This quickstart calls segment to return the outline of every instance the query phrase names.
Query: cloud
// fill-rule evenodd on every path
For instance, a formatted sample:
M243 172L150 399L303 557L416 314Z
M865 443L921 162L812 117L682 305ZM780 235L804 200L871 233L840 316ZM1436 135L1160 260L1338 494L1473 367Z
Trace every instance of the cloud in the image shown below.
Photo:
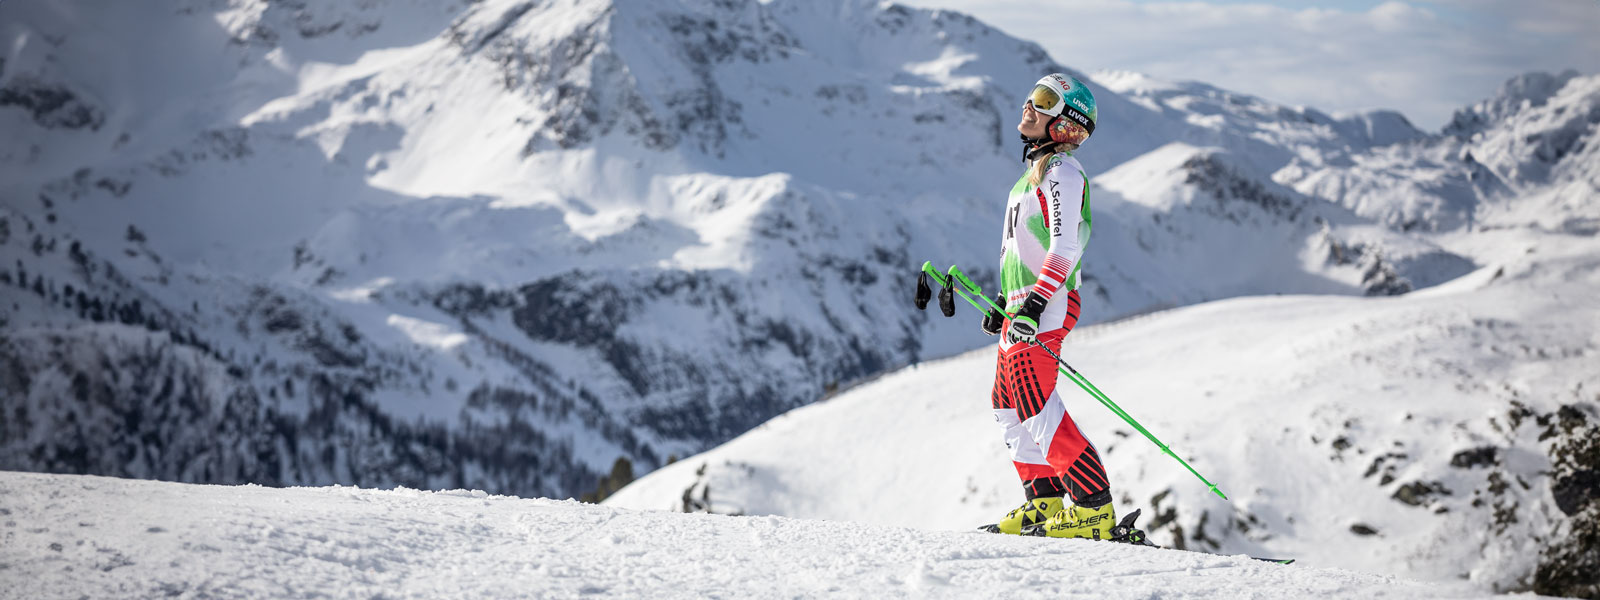
M1434 13L1428 10L1402 2L1390 1L1373 8L1365 14L1367 18L1379 31L1397 32L1402 33L1421 24L1436 25L1437 19Z
M1592 0L1542 0L1534 3L1505 0L1392 1L1361 5L1348 2L1299 2L1272 4L1215 0L1208 2L1138 2L1130 0L1078 0L1069 4L1027 0L908 0L913 5L966 11L1016 36L1039 42L1057 61L1083 71L1106 69L1133 70L1168 79L1194 79L1287 104L1309 105L1329 112L1386 108L1399 110L1424 129L1438 129L1455 110L1491 95L1505 79L1533 70L1600 73L1600 4Z

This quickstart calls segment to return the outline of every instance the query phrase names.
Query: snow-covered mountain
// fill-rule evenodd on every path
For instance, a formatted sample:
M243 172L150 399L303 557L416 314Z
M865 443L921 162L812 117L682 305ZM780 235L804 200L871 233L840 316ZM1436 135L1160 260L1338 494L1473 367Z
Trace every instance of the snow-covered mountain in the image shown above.
M1097 228L1086 268L1086 323L1213 299L1268 293L1392 294L1428 287L1494 262L1423 232L1455 230L1461 207L1519 207L1528 193L1562 215L1561 230L1581 234L1592 216L1592 126L1594 77L1514 88L1548 102L1486 102L1473 125L1427 136L1388 112L1331 117L1205 86L1119 74L1085 75L965 15L862 1L719 1L425 2L394 0L306 3L196 1L175 3L2 3L0 14L0 289L0 468L230 483L467 487L525 495L578 496L707 448L856 381L984 344L974 325L907 310L909 275L924 259L960 264L984 280L993 270L993 219L1020 164L1011 128L1019 97L1042 72L1068 71L1093 82L1103 123L1079 156L1091 173ZM1474 160L1498 177L1547 153L1547 171L1524 168L1500 191L1463 205L1448 184L1405 191L1383 183L1428 170L1454 152L1472 143Z
M6 104L5 193L9 279L37 294L18 298L6 315L8 358L18 366L7 400L26 411L7 437L9 466L213 481L459 484L520 493L581 494L621 456L644 468L732 436L837 384L972 344L952 326L930 336L909 333L924 317L883 310L902 290L894 275L919 257L940 254L972 265L979 245L962 225L1015 167L1000 149L999 90L989 73L1006 64L1016 81L1049 67L1041 51L961 17L864 4L644 2L287 5L243 1L222 6L7 6ZM160 39L158 53L118 53ZM977 45L1005 47L980 60Z
M1019 166L1010 128L1019 95L1040 73L1064 69L1033 44L1006 36L964 15L850 0L823 2L342 2L295 4L245 0L177 3L5 3L0 71L0 252L9 286L0 351L7 368L4 467L201 481L483 487L497 492L564 495L590 492L621 458L637 473L715 444L849 382L983 343L973 327L903 310L908 271L925 259L961 264L981 277L993 259L990 217ZM1091 322L1168 305L1259 292L1390 293L1444 279L1469 267L1459 256L1292 193L1265 178L1296 156L1328 147L1361 149L1399 137L1268 110L1209 115L1160 106L1096 85L1104 126L1080 157L1095 175L1136 167L1164 169L1159 187L1096 187L1101 232L1089 265ZM1232 252L1229 274L1173 268L1172 257Z
M0 516L8 523L0 555L8 577L0 598L198 597L575 598L601 596L635 598L972 598L1067 597L1129 599L1364 597L1443 598L1492 598L1458 583L1443 585L1335 569L1270 564L1250 559L1072 540L1051 540L772 517L742 518L635 511L575 502L493 496L480 491L377 490L342 487L274 489L254 486L210 486L91 477L0 472Z
M1522 75L1438 133L1420 132L1392 111L1333 116L1208 86L1113 72L1090 74L964 15L861 0L332 1L190 0L179 2L0 2L0 468L219 483L400 485L563 497L603 491L861 381L986 344L969 315L951 321L908 309L911 277L923 260L959 264L985 282L993 276L995 220L1020 163L1012 127L1021 96L1041 73L1063 70L1091 82L1102 122L1079 156L1090 171L1096 230L1085 268L1085 319L1072 360L1224 483L1234 503L1206 497L1133 438L1116 443L1120 501L1149 510L1161 540L1231 549L1284 550L1334 565L1576 594L1596 563L1593 421L1594 286L1600 76ZM712 508L964 528L1014 504L986 425L968 424L965 399L989 384L982 350L939 367L940 388L918 387L927 363L773 423L837 411L835 448L939 430L956 479L933 481L902 451L824 461L802 485L778 476L827 456L807 437L757 443L785 456L742 475L687 458L619 497L682 509L693 478L716 478ZM917 415L946 422L894 430L866 410L887 410L907 392L944 402ZM1096 330L1093 323L1212 300L1276 294L1319 295L1211 303ZM902 498L863 490L928 488L916 510L872 508Z
M1592 235L1600 226L1600 210L1592 201L1600 187L1600 152L1594 143L1596 123L1600 123L1600 78L1569 72L1556 76L1535 72L1508 80L1495 97L1460 110L1440 134L1414 139L1370 151L1301 157L1272 176L1275 180L1307 194L1344 205L1360 214L1401 229L1468 230L1488 215L1515 215L1506 221Z

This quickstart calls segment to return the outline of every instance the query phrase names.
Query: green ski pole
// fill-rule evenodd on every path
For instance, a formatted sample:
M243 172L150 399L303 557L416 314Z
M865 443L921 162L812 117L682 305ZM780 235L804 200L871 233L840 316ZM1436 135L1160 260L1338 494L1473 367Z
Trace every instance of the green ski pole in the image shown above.
M1157 438L1056 353L1043 344L1035 343L1058 362L1058 371L1116 415L1132 426L1169 456L1176 460L1201 481L1214 493L1223 499L1227 499L1225 494ZM970 304L981 311L994 310L1009 321L1015 319L986 296L980 287L964 275L957 266L952 265L946 273L939 273L929 261L924 263L922 271L948 289L952 289ZM987 307L974 300L973 295L984 302Z

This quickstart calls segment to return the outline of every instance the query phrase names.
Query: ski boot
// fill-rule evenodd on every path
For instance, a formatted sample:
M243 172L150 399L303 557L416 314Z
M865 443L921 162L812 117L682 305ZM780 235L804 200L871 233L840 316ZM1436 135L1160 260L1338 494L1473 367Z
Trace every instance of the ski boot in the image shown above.
M1022 529L1022 535L1062 538L1085 538L1099 540L1113 539L1112 530L1116 524L1113 505L1110 501L1105 504L1096 508L1089 508L1073 505L1049 518L1045 522Z
M1065 512L1066 503L1063 497L1041 497L1026 501L1022 506L1008 512L1005 518L998 523L981 526L980 530L995 533L1018 535L1026 528L1043 523L1054 516Z

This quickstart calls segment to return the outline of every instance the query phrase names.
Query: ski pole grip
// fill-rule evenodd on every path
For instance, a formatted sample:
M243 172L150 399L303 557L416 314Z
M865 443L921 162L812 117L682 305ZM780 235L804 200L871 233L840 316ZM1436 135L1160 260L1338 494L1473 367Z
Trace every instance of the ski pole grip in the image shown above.
M922 271L926 274L930 276L942 286L948 287L950 284L949 278L944 274L935 269L930 261L925 261L922 267Z
M1005 312L1003 308L985 294L980 286L967 277L955 264L948 269L949 278L953 284L959 284L964 291L971 296L981 299L983 303L988 305L988 309L974 301L973 303L980 311L993 310L999 313L1007 320L1012 320L1013 316Z
M948 274L953 281L959 283L969 293L976 295L983 295L981 287L970 280L956 265L952 265L948 270Z

